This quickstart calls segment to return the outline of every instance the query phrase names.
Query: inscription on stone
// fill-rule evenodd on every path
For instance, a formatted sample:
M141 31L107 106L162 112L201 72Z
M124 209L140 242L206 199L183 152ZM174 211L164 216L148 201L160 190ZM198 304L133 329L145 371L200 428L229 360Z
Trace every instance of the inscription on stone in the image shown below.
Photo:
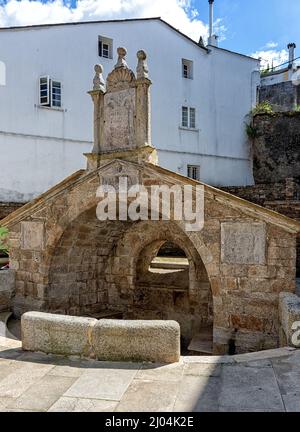
M265 264L266 258L266 231L265 224L261 223L240 223L221 223L221 259L223 263L234 264L262 265Z
M132 88L106 94L104 99L105 113L104 140L104 150L126 150L134 148L134 123L135 101L135 90Z
M41 222L36 222L26 221L21 223L21 248L24 250L36 250L36 251L44 249L44 224Z

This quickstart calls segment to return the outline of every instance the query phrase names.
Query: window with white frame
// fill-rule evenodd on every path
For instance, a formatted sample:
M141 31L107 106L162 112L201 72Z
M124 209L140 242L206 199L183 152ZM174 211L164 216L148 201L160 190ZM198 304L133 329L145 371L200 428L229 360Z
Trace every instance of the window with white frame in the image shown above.
M108 59L112 59L113 57L113 40L105 37L99 36L98 39L98 53L100 57L103 57Z
M40 77L39 84L39 102L41 106L54 107L58 108L62 106L62 86L60 81L54 80L48 76Z
M182 109L182 127L186 128L195 129L196 127L196 110L195 108L183 106Z
M199 181L200 179L200 166L198 165L188 165L187 168L187 176L192 179Z
M189 79L193 79L193 62L189 60L183 59L182 60L182 74L183 78Z
M189 123L189 111L188 107L182 107L182 127L188 127Z

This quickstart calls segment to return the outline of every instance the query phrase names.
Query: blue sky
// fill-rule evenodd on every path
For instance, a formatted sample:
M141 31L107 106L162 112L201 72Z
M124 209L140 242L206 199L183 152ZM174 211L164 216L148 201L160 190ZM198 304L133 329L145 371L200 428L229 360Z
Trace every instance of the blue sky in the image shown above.
M286 48L288 42L300 42L300 0L215 0L215 16L221 18L227 30L226 35L226 40L221 42L223 47L247 53L262 49L267 43L272 41L278 43L278 49ZM197 0L195 3L202 19L207 20L205 8L207 0Z
M20 25L91 20L133 18L139 17L160 16L174 26L196 40L199 39L200 34L207 38L208 10L208 0L0 0L0 27ZM221 38L220 46L249 55L263 58L265 62L279 64L287 59L287 52L286 47L288 42L294 42L299 43L299 56L300 54L300 0L215 0L215 17Z

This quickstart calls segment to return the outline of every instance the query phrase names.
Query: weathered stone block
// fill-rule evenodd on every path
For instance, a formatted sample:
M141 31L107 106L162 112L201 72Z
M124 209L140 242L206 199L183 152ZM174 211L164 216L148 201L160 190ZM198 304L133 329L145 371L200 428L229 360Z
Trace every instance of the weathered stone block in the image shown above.
M257 264L261 265L265 264L266 236L266 228L264 223L249 223L231 222L221 223L221 259L223 263L234 264Z
M180 358L180 327L178 323L174 321L145 321L101 320L93 327L92 338L92 345L98 359L110 361L143 361L169 363L178 362Z
M292 293L282 292L279 297L279 304L280 334L280 347L288 345L296 348L300 348L300 297Z
M47 353L66 355L75 355L87 357L91 355L90 337L93 327L97 323L96 319L77 317L58 315L36 312L27 312L21 317L22 339L22 349L29 351L39 351Z
M11 306L11 300L15 292L15 288L16 284L15 279L15 271L13 270L3 270L1 271L0 272L0 312L3 311L9 310Z

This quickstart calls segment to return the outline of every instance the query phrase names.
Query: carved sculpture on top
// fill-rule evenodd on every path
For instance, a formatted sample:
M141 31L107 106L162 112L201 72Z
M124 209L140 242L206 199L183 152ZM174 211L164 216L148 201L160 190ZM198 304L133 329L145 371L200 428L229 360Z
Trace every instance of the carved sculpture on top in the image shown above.
M136 161L141 163L144 161L157 163L157 157L156 152L151 143L150 80L148 76L147 55L142 49L137 52L137 76L128 66L125 59L127 52L125 48L117 48L118 60L113 71L109 73L105 82L102 75L104 68L100 65L96 65L93 83L93 90L89 92L94 104L94 144L92 153L86 155L88 162L88 169L95 169L112 159L116 158Z

